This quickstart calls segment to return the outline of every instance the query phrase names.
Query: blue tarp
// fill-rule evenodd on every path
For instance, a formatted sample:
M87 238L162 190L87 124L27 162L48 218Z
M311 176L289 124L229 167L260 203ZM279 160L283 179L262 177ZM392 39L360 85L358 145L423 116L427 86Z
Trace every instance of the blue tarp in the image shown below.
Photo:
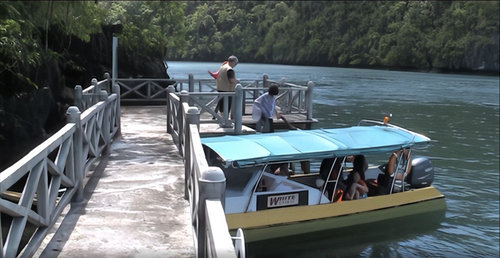
M410 147L416 144L428 143L430 139L426 136L397 127L381 125L374 125L370 126L356 126L344 128L303 130L269 133L262 133L247 135L231 135L202 138L202 144L210 148L220 156L227 165L231 164L236 167L273 162L342 156L392 151L397 149Z

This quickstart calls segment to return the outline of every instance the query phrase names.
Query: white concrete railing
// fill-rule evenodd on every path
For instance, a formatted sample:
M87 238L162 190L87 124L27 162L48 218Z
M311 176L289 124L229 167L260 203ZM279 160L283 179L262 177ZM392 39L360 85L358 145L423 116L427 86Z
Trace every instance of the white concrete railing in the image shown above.
M76 85L74 89L74 105L78 107L80 111L84 112L83 111L100 101L100 93L102 89L107 92L111 92L111 79L109 73L105 73L104 76L105 80L99 81L95 78L92 79L90 85L84 89L83 89L81 85Z
M208 167L206 158L202 148L199 132L199 121L200 113L196 107L190 107L187 102L175 101L168 101L175 107L171 108L178 111L177 116L182 118L182 123L177 122L179 128L184 128L185 134L180 134L181 150L181 154L184 158L185 176L185 199L189 200L191 210L192 226L195 237L195 244L197 257L245 257L244 248L244 238L241 230L235 241L237 247L234 246L228 229L224 211L225 189L225 177L221 169L217 167ZM177 98L176 93L169 93L172 98ZM179 106L172 104L176 102Z
M9 258L14 257L31 257L35 252L66 206L72 202L79 202L83 200L83 183L91 165L98 161L103 154L108 151L113 138L119 133L120 122L120 89L116 84L113 88L113 93L108 96L107 92L102 90L98 94L99 100L96 104L89 107L82 114L76 105L67 109L67 124L52 136L34 149L20 160L0 173L0 212L2 216L2 225L9 225L5 218L10 221L10 227L1 228L0 235L0 251L1 257Z
M189 102L197 102L192 100L200 97L200 95L209 96L217 96L225 98L224 105L224 113L222 118L218 114L214 114L219 120L222 119L225 128L233 128L234 133L240 133L242 129L243 91L241 85L236 86L235 92L229 93L208 93L188 92L184 90L179 94L175 92L173 86L168 86L169 96L166 102L167 112L166 125L167 129L167 133L171 134L178 148L181 155L183 155L184 149L184 135L186 132L184 129L184 121L185 117L182 111L183 104L190 106ZM227 98L232 98L233 107L232 108L234 118L230 120L227 102ZM207 108L198 106L201 111L197 111L200 113ZM200 118L197 123L201 123ZM213 120L209 120L213 123Z
M288 98L289 105L280 108L289 113L306 113L308 118L312 120L312 97L313 83L309 82L307 87L284 83L284 81L278 82L269 81L265 74L261 83L257 81L253 82L251 86L244 88L239 84L236 88L234 93L217 93L204 90L200 79L198 91L194 90L194 80L190 74L189 82L189 92L183 89L181 81L177 81L177 90L181 89L181 93L177 93L173 84L167 88L168 93L166 101L167 113L166 123L167 131L172 137L185 161L185 198L190 201L194 232L196 236L198 257L222 257L211 253L215 250L226 250L226 245L228 245L227 226L224 213L219 210L217 204L207 205L205 199L215 199L224 208L224 187L220 186L225 179L224 175L220 168L208 167L199 136L199 124L204 122L200 120L201 112L206 112L215 115L208 106L221 97L232 99L234 113L234 120L228 120L227 104L224 110L222 123L231 122L235 133L241 133L241 117L244 112L243 107L246 102L253 102L266 88L269 83L277 83L281 85L279 98ZM244 238L243 233L240 229L237 236L233 238L236 242L232 253L241 257L245 256L244 247ZM202 104L199 100L203 95L213 99L207 104ZM205 191L201 187L209 187L207 182L221 187ZM207 180L210 175L218 180ZM210 211L205 210L209 205ZM214 92L216 88L211 88ZM220 213L218 216L212 215ZM211 221L217 219L221 221Z
M181 94L188 91L190 97L187 100L190 106L197 106L200 110L202 117L199 123L212 123L217 122L224 128L229 128L240 125L229 117L229 107L225 106L221 115L215 112L213 106L220 98L233 99L232 103L236 102L236 92L217 92L215 79L197 79L196 81L191 73L187 79L150 79L146 78L140 79L117 79L118 83L127 90L127 94L122 92L121 99L130 98L131 91L136 93L131 101L147 103L164 103L169 101L168 94L174 92ZM308 81L307 86L303 86L285 82L284 78L279 81L269 80L265 73L260 80L240 79L239 83L242 88L242 95L241 99L242 109L242 115L250 115L244 107L247 104L252 104L254 100L264 93L269 85L274 83L279 85L280 91L276 101L276 105L279 109L280 113L284 115L291 114L305 114L308 120L312 120L312 110L313 106L312 95L314 84ZM232 110L236 110L233 105ZM215 116L215 121L211 118ZM238 117L233 115L234 118Z
M115 81L122 88L121 97L123 103L143 103L152 102L156 104L164 104L166 99L167 91L167 86L172 85L176 82L170 79L152 78L120 78Z

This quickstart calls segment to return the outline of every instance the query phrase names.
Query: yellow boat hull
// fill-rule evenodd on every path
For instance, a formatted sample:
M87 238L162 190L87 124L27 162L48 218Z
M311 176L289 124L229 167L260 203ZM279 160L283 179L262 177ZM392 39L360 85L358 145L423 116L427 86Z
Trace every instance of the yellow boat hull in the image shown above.
M419 214L435 212L446 209L444 195L433 187L427 187L389 195L383 195L357 200L326 204L305 206L297 206L244 213L225 214L230 231L234 232L239 228L243 229L246 242L250 242L315 232L318 231L329 230L370 223Z

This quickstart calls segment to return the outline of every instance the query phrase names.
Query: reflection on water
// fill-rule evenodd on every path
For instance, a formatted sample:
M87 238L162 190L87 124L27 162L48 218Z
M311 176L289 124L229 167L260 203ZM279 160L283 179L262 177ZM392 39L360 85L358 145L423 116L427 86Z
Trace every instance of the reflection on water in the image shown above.
M446 196L447 209L443 221L436 227L430 227L427 231L419 232L420 226L413 226L413 222L425 222L428 218L417 218L395 227L388 225L372 230L361 228L351 231L332 234L330 238L310 240L313 236L288 239L282 241L261 243L259 247L253 244L248 247L249 253L270 252L279 247L290 249L289 256L304 257L350 257L354 256L389 257L499 257L499 132L499 77L372 70L320 67L248 64L241 60L235 70L240 79L257 79L268 73L270 79L279 81L283 76L288 81L304 85L309 81L313 81L315 85L313 92L314 108L313 117L319 121L314 128L348 126L357 124L361 119L381 119L388 114L394 114L390 122L431 137L433 141L428 147L416 150L413 154L430 157L435 169L434 186ZM215 70L221 63L169 62L169 74L179 78L187 78L189 73L193 73L195 78L209 78L206 70ZM283 256L278 252L265 255L272 256ZM390 234L383 233L390 230L395 230Z

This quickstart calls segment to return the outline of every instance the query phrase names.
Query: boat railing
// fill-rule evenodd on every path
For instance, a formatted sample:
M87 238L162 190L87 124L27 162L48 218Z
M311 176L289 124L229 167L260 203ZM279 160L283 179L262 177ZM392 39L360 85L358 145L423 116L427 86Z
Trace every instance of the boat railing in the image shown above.
M252 196L254 196L258 188L259 184L268 165L267 163L259 172L256 183L255 184L252 189L252 190L251 194L248 195L247 204L246 204L244 212L248 212L249 207L252 199Z
M334 187L331 198L330 202L334 202L337 188L338 188L340 180L341 177L345 166L345 162L347 157L346 155L342 160L340 164L341 164L337 173L337 177L334 179L330 179L331 176L335 169L335 166L339 158L340 157L335 157L333 162L330 168L327 176L323 186L321 194L318 200L318 204L322 203L321 202L321 197L325 194L327 187L328 183L334 183Z
M2 214L2 223L10 223L10 227L0 235L0 256L7 258L18 257L32 257L69 203L79 203L84 199L83 192L86 176L92 165L97 163L105 153L110 151L110 147L114 138L120 131L120 97L120 88L115 84L110 95L104 90L94 91L99 98L97 103L82 111L76 106L69 107L67 111L67 124L49 138L36 147L18 161L0 173L0 210Z
M411 149L401 149L401 154L397 157L395 167L394 176L393 176L390 190L389 194L391 194L396 191L395 190L403 192L406 190L405 187L405 181L407 174L410 170L411 165Z
M178 107L174 107L183 118L182 125L177 126L184 128L185 133L181 135L183 139L178 139L182 144L177 146L182 146L182 150L181 154L184 158L185 176L185 199L189 200L191 209L192 225L193 231L195 235L195 242L197 257L244 257L244 239L241 231L234 239L235 244L233 244L233 239L230 235L224 211L226 180L224 173L219 167L214 167L208 166L201 142L201 138L199 132L199 123L200 114L198 108L189 106L188 103L180 101ZM174 98L175 93L168 93ZM171 103L173 107L173 101L169 101L170 105Z
M364 123L369 124L373 124L387 126L401 130L409 133L413 136L408 146L401 146L401 151L404 152L405 150L409 153L405 155L402 154L398 156L396 161L394 175L392 178L391 188L390 189L389 194L392 194L396 189L396 187L398 191L405 191L405 177L411 166L411 149L409 146L413 145L415 141L416 133L404 128L388 123L388 116L382 121L364 119L359 122L358 125L362 125Z
M389 121L384 119L388 119L387 117L383 119L385 120L383 121L373 120L367 119L363 119L358 123L358 127L359 126L365 123L366 124L374 124L387 126L398 129L404 131L413 135L413 138L411 142L413 143L415 138L418 134L402 127L392 124L388 123Z

